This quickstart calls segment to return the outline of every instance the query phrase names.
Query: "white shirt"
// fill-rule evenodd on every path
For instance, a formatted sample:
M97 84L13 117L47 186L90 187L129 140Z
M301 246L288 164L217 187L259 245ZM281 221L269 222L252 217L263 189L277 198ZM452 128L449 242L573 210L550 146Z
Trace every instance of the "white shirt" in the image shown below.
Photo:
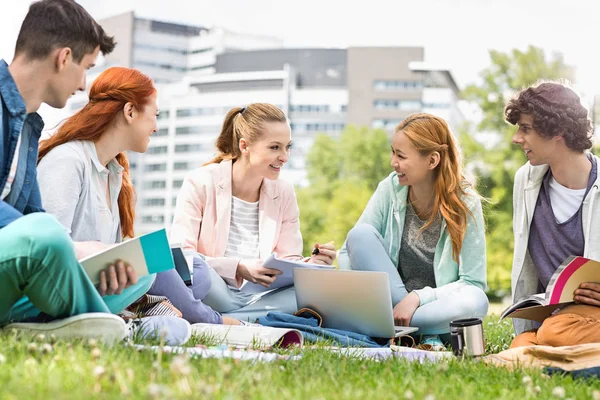
M549 182L550 183L549 192L550 201L555 218L558 223L563 223L572 217L579 209L583 201L587 188L581 189L570 189L560 184L551 176Z
M259 206L259 202L247 202L232 196L232 205L230 229L227 247L224 255L225 257L245 259L258 259L260 254L259 251L259 220L258 216Z
M0 196L0 199L4 200L9 194L11 190L12 184L15 178L17 171L21 141L21 133L19 135L14 155L11 165L6 183L4 187Z

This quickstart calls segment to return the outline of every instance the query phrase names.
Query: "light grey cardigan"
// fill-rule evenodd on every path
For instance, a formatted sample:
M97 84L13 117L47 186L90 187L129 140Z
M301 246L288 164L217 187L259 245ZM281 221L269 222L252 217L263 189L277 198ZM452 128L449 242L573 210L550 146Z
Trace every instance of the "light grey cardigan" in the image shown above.
M533 166L528 162L517 171L514 182L513 201L513 215L514 255L512 269L512 291L513 303L523 297L537 293L538 285L538 279L536 270L528 250L528 244L530 228L537 200L543 179L549 167L549 165ZM582 218L583 231L585 242L584 257L600 261L600 159L595 156L597 161L598 177L583 201ZM533 328L532 321L521 319L513 319L513 324L517 334Z
M38 164L37 174L43 205L47 212L54 215L65 227L67 231L74 241L100 241L107 244L111 244L121 242L120 219L117 202L122 183L122 167L114 158L108 165L108 169L103 166L98 159L94 143L89 141L73 141L58 146L51 150ZM106 179L110 180L110 192L112 213L107 205L106 194Z

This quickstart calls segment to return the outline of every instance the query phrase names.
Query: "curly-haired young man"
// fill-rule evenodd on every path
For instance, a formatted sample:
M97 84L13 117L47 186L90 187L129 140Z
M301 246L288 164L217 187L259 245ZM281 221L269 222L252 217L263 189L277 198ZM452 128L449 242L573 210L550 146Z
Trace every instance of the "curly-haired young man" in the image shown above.
M519 127L511 141L523 149L529 161L519 169L515 177L513 199L513 226L515 247L512 271L512 289L513 301L535 293L544 292L554 271L568 256L575 255L600 260L600 198L599 159L588 151L592 146L592 124L577 94L571 89L560 83L546 82L525 89L507 103L504 116L508 122ZM511 347L538 345L560 346L600 342L600 283L588 282L581 285L575 292L575 303L564 308L545 320L537 330L530 320L514 319L516 335Z

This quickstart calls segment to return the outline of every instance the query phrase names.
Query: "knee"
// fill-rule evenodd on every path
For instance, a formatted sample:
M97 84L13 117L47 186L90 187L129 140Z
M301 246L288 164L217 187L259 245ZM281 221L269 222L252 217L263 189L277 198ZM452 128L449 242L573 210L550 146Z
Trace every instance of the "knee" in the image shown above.
M23 240L26 241L29 248L33 249L33 256L42 259L50 258L55 259L62 259L66 257L75 257L73 243L63 226L58 222L54 216L46 213L34 213L22 218L27 218L27 223L22 231L23 235Z
M211 281L211 275L210 268L204 259L198 255L194 255L193 262L193 282L192 289L194 296L197 300L203 300L206 296L210 290L212 284Z
M464 314L470 318L484 318L487 314L488 309L489 305L489 301L484 291L477 287L470 285L463 288L464 299L463 304L463 308Z
M362 245L367 240L371 237L375 237L378 233L372 225L363 223L355 226L350 230L347 236L347 245L349 250L358 246Z
M587 341L581 336L588 322L583 319L571 314L560 314L548 318L544 321L538 331L537 335L538 341L540 345L551 346L555 347L572 345L586 343Z
M537 333L534 329L533 331L527 331L520 334L515 337L511 343L510 348L514 348L527 346L538 345Z

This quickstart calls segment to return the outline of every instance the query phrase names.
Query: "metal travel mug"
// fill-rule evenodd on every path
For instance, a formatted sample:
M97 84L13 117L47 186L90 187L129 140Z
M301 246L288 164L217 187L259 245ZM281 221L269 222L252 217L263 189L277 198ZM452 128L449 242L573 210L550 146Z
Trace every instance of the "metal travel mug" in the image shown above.
M482 322L481 318L470 318L468 319L462 319L451 321L450 324L451 344L454 355L458 357L467 356L475 357L483 355L485 351Z

